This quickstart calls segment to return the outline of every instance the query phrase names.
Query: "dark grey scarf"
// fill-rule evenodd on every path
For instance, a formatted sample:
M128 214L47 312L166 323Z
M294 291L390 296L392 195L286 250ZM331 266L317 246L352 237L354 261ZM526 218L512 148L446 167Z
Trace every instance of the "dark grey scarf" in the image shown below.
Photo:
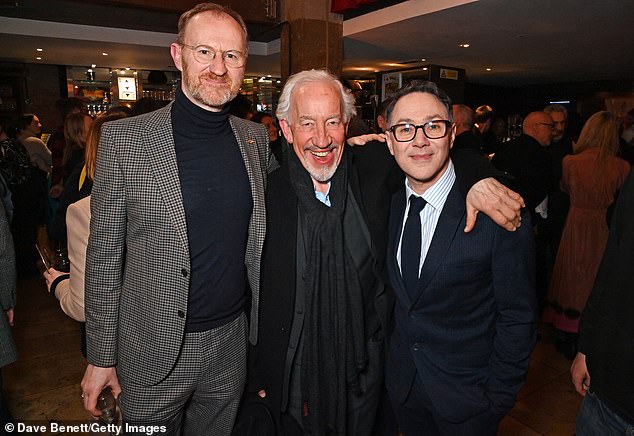
M304 344L301 377L303 424L304 430L311 435L346 435L347 395L349 390L360 395L359 373L365 369L367 361L364 335L363 298L357 273L353 261L344 244L343 231L343 219L347 197L347 174L348 166L347 153L342 158L340 164L332 179L329 194L332 206L326 206L315 197L312 179L292 150L288 160L290 180L298 197L299 210L303 217L305 241L306 263L304 278L306 293L304 333Z

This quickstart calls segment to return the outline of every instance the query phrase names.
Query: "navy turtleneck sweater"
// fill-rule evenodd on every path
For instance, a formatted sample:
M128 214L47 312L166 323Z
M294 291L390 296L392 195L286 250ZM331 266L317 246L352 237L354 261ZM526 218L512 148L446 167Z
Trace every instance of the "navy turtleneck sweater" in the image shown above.
M172 126L184 208L186 217L191 263L191 272L186 332L206 331L225 324L236 318L243 310L247 285L245 258L249 223L252 212L252 199L249 180L240 150L228 119L229 115L228 105L220 112L211 112L194 105L179 88L172 109Z

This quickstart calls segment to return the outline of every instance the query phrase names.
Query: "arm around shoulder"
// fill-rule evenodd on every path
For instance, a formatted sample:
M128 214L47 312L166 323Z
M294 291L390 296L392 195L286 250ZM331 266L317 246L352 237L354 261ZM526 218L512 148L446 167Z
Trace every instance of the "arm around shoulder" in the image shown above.
M85 307L88 361L98 367L111 367L117 363L117 349L119 304L123 278L127 226L126 190L123 166L119 154L126 152L125 148L115 143L114 137L121 138L125 132L113 132L113 125L107 122L103 127L97 154L96 174L90 200L92 213L89 239L86 255L85 290Z

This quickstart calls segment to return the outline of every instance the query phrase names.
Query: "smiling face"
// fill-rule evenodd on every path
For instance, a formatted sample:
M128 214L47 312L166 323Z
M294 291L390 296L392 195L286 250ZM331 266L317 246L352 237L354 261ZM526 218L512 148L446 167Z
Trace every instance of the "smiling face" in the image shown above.
M343 120L340 93L333 83L324 81L302 83L293 91L288 120L280 119L280 124L285 137L289 143L293 145L293 149L304 167L310 174L316 189L325 193L328 189L328 182L334 174L342 158L347 124Z
M437 139L430 139L425 136L422 129L418 129L414 138L407 142L400 142L396 141L392 132L388 132L387 139L388 148L405 174L413 190L420 195L440 178L448 166L449 160L449 152L455 136L455 127L451 127L447 135ZM437 97L429 93L419 92L413 92L400 98L396 103L389 119L389 126L405 123L416 125L421 125L433 120L448 120L449 116L446 108Z
M230 16L207 11L193 16L188 23L183 36L182 43L192 47L203 45L213 49L218 54L209 64L202 64L194 59L192 49L177 43L171 44L171 54L176 66L182 73L182 89L185 95L195 104L207 110L218 111L238 94L244 74L245 67L228 67L223 60L222 52L233 50L247 53L246 39L242 29L238 23Z

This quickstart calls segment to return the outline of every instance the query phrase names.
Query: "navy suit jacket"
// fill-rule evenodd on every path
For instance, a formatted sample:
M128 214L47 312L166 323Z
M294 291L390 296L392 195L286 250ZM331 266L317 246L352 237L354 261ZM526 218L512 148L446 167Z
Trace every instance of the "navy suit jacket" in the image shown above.
M392 398L404 403L418 376L438 415L451 422L461 422L486 410L501 418L512 408L516 395L524 383L536 332L535 272L534 240L528 214L523 211L523 225L515 232L509 232L498 226L483 214L479 214L475 229L466 235L463 231L466 216L464 198L454 184L445 203L420 275L418 292L412 300L405 288L396 258L406 203L404 188L393 196L390 216L387 271L396 299L394 332L390 340L386 369L386 383Z

